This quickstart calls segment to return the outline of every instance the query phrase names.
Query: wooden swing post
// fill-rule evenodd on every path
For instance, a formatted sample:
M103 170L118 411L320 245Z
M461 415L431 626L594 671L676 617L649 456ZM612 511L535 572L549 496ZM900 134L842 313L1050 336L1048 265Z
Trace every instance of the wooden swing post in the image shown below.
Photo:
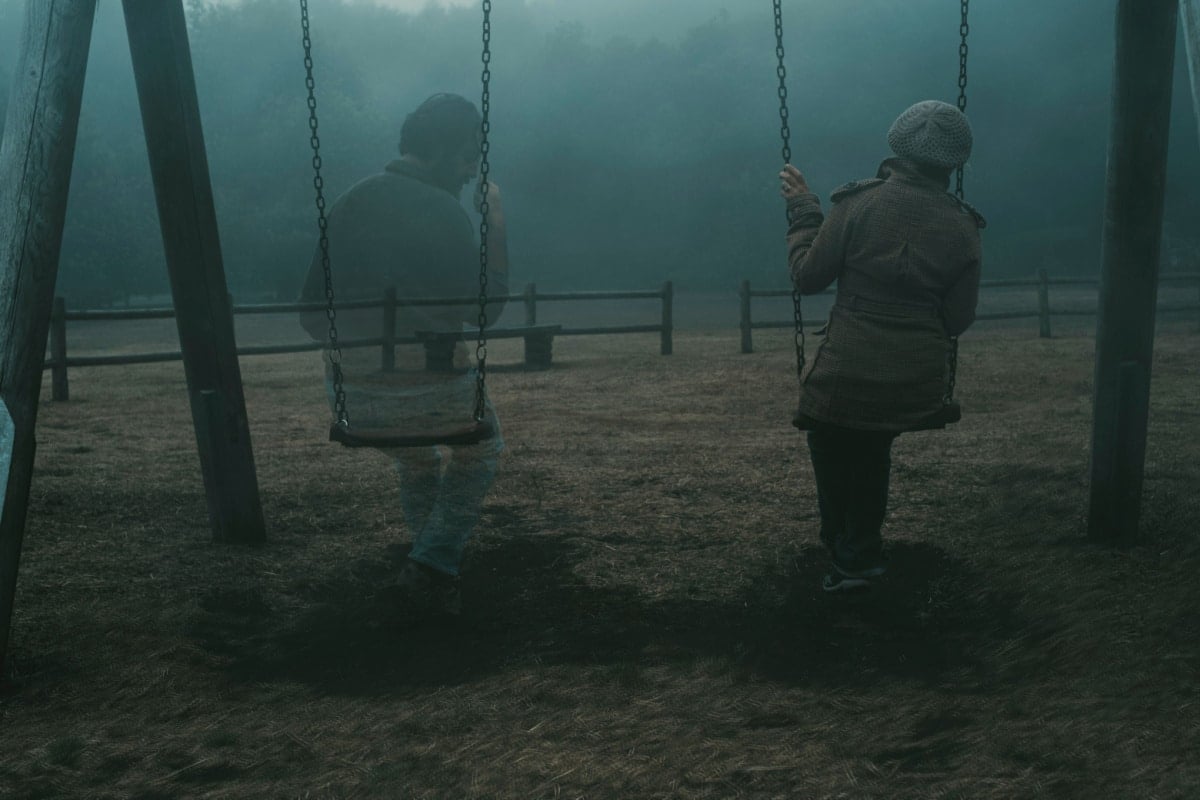
M1133 542L1138 534L1147 439L1149 401L1178 12L1178 0L1119 0L1116 18L1116 44L1100 292L1097 327L1088 537L1109 542Z
M32 475L35 445L34 435L44 359L62 239L81 103L95 9L95 0L42 0L28 3L15 70L17 77L7 111L5 134L0 150L0 398L0 492L0 668L5 659Z
M226 282L182 0L122 0L154 186L210 520L214 541L256 543L266 538L237 353L231 305Z
M1195 0L1179 0L1179 10L1189 74L1191 93L1193 101L1193 110L1197 124L1197 130L1200 131L1200 3Z

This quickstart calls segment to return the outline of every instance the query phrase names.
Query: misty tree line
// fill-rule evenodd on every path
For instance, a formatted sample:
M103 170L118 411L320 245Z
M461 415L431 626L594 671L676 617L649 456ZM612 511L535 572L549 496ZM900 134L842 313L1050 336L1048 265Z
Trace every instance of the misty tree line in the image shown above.
M698 2L671 37L640 36L636 3L624 4L629 33L596 31L517 4L496 3L493 27L493 175L506 194L516 286L534 280L547 289L650 287L670 278L683 290L733 290L743 276L765 285L784 285L782 208L776 190L780 147L770 3L726 13L717 2ZM1034 0L1015 0L974 19L970 107L978 144L967 175L968 196L991 221L985 239L988 277L1027 275L1043 265L1060 274L1093 274L1098 264L1111 72L1111 1L1066 0L1051 13ZM315 221L298 11L293 0L261 0L228 6L188 0L190 33L227 273L238 297L294 299L313 250ZM845 180L871 176L886 151L884 132L896 114L917 98L954 99L957 89L957 5L938 1L848 3L790 3L789 80L794 157L823 197ZM480 68L478 10L463 9L403 15L373 6L312 1L321 136L328 192L333 196L394 157L403 115L433 91L457 91L477 99ZM167 280L119 3L101 0L89 68L60 274L60 291L77 308L167 292ZM1190 233L1200 200L1193 187L1200 165L1185 71L1179 73L1168 203L1168 267L1190 268L1200 246ZM22 3L0 0L0 107L6 106Z

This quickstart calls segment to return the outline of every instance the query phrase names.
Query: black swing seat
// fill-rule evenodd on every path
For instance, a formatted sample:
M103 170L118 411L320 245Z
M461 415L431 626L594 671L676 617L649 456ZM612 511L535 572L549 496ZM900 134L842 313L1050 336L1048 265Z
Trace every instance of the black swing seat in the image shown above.
M952 400L943 404L940 409L910 426L905 428L905 432L943 429L948 425L960 421L962 415L961 407L957 401ZM798 411L793 417L792 424L798 429L804 431L816 429L826 424Z
M361 447L384 448L426 447L440 445L471 445L490 439L495 436L495 428L490 422L472 420L468 424L452 427L417 430L394 428L357 428L335 422L331 425L329 440L339 443L346 447L357 448Z

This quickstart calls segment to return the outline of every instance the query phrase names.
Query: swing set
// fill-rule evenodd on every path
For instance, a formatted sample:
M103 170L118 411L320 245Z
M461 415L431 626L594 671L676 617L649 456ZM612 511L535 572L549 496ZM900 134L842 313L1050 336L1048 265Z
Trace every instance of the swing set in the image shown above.
M486 355L488 236L487 204L489 164L491 0L482 1L482 113L480 159L480 185L482 193L480 236L479 304L474 411L469 422L436 430L352 427L347 407L336 320L336 305L327 226L313 66L310 16L307 0L300 0L307 96L321 258L325 282L326 312L329 322L327 346L333 373L334 417L330 430L330 440L348 447L417 447L473 444L495 436L492 426L484 419L486 396ZM783 164L791 163L790 134L782 0L773 0ZM957 371L958 339L950 338L947 384L941 408L909 430L940 429L961 419L961 407L953 397ZM957 108L964 113L967 108L969 11L969 0L960 0L961 9ZM792 289L795 328L794 337L798 380L802 380L806 362L800 290ZM793 418L793 425L800 430L810 430L817 422L798 412ZM956 197L964 199L964 171L961 165L956 173Z
M0 664L5 654L33 469L36 415L96 0L28 0L0 160L0 370ZM263 520L188 39L183 0L122 0L171 287L213 540L254 544L265 539ZM1116 43L1101 306L1097 336L1089 534L1103 540L1130 540L1137 532L1144 461L1167 138L1179 0L1117 0ZM314 174L329 323L329 350L335 373L335 404L330 439L350 447L399 447L471 443L495 434L485 420L488 154L491 1L484 0L481 189L484 199L481 228L478 359L474 411L461 425L435 431L358 428L351 424L340 372L333 279L328 251L307 0L301 0ZM791 160L781 0L774 0L783 160ZM942 411L928 426L935 429L956 420L959 412L953 398L957 343L950 343L949 378ZM968 0L961 0L959 109L966 107ZM806 366L800 297L794 296L798 376ZM963 196L961 168L955 190Z

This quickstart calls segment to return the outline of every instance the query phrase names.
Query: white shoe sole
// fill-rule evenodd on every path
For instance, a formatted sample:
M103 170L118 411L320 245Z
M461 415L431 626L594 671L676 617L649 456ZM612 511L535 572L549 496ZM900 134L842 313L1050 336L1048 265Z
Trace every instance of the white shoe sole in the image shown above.
M860 591L870 587L871 581L866 578L839 576L836 580L833 575L827 575L822 583L822 588L825 593L834 593L854 591Z

